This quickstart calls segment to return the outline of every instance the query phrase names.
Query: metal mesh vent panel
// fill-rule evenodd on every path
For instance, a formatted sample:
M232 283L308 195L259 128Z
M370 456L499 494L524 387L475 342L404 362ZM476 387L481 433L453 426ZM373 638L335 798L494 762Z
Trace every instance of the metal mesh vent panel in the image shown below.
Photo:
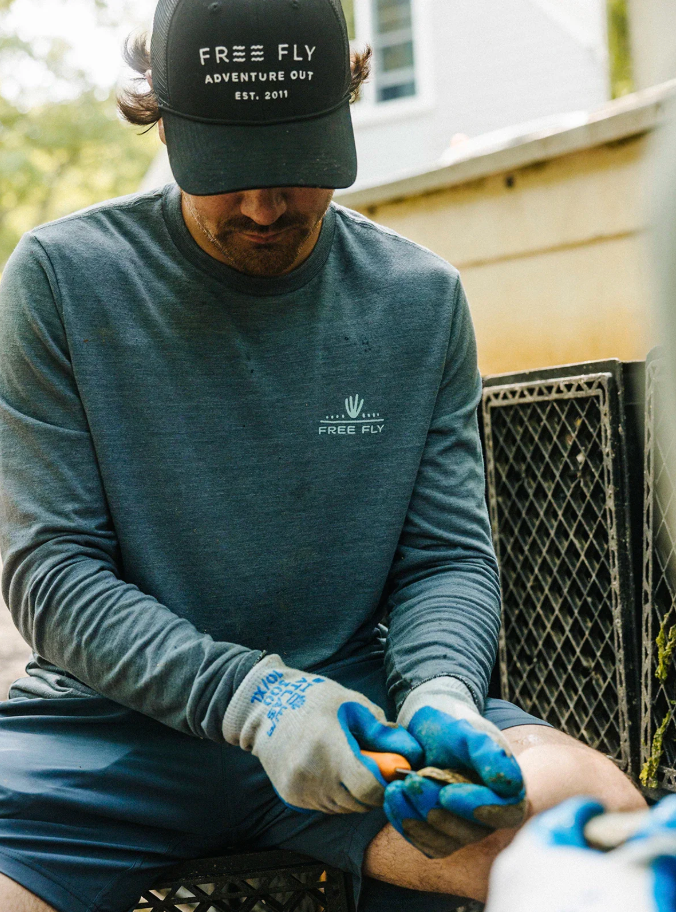
M670 422L665 421L665 409L660 407L660 376L663 362L656 360L648 364L646 379L645 506L643 595L642 718L641 756L644 784L676 791L676 671L673 642L676 637L676 543L670 531L666 516L674 509L676 494L674 479L668 468L676 456L676 443ZM650 769L646 767L652 755L654 759Z
M617 525L613 468L613 441L609 408L611 375L607 373L485 388L483 402L491 518L502 578L503 612L500 659L503 696L611 757L624 770L630 763L618 562Z
M262 871L253 869L252 862L237 864L237 858L198 863L198 869L191 871L187 864L184 871L175 871L172 879L161 881L151 890L146 891L136 906L136 912L159 910L163 912L349 912L349 885L343 873L318 863L293 864Z

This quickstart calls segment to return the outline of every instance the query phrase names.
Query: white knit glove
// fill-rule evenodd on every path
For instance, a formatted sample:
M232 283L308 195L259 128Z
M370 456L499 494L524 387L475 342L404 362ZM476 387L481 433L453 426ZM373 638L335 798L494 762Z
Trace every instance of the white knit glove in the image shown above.
M324 677L287 667L278 655L266 657L253 667L233 696L224 717L223 734L228 743L239 746L258 757L273 786L284 802L295 808L334 813L365 812L382 804L386 783L373 760L363 755L359 749L402 754L413 764L420 761L422 753L415 739L402 728L386 721L383 711L364 696Z
M477 716L482 719L474 699L468 687L458 679L448 676L440 676L419 685L410 691L399 711L397 720L399 724L407 726L418 709L428 706L458 718L473 718Z

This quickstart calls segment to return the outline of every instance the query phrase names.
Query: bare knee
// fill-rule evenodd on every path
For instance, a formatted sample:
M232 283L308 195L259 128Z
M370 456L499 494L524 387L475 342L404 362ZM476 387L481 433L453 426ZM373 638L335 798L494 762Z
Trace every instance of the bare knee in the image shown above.
M0 873L0 912L57 912L51 907L36 896L14 881Z
M605 756L562 733L544 726L528 725L515 727L504 732L522 769L529 799L531 816L575 795L588 795L597 799L610 811L624 811L640 809L646 806L644 799L628 778ZM515 835L516 830L499 830L479 842L462 849L445 859L429 860L405 841L388 825L370 844L364 857L364 872L369 876L415 890L446 893L485 900L489 873L493 860Z
M581 794L596 798L610 811L626 811L644 808L646 804L641 794L625 774L607 757L559 731L541 726L528 725L515 727L504 732L522 769L527 788L532 814L538 813L570 797Z

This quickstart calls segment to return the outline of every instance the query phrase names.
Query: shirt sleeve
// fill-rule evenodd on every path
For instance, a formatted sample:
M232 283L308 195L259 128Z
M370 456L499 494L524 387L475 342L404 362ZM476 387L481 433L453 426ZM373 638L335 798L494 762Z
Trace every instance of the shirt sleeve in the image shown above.
M222 742L222 720L231 695L262 654L234 644L216 641L122 578L119 549L99 471L94 445L74 376L60 311L57 281L46 251L35 236L26 235L7 265L0 284L0 482L0 545L3 560L2 591L17 628L38 655L100 694L185 733Z
M476 341L466 298L458 278L452 312L447 357L419 470L390 576L388 603L389 629L386 650L387 686L399 709L411 688L442 675L457 678L468 687L480 710L484 704L496 655L500 623L500 585L485 499L485 478L476 411L481 397L481 379L477 365Z

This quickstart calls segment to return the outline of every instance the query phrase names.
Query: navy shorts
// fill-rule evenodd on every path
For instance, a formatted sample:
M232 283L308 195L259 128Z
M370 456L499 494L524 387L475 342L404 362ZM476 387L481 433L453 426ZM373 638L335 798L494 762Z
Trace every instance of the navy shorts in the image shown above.
M354 875L355 893L359 896L364 849L387 822L382 810L346 815L302 814L289 809L278 799L257 759L239 748L187 736L101 697L41 699L13 699L0 704L0 870L61 912L130 912L143 891L169 866L185 859L214 856L225 852L278 847L306 854ZM322 671L335 680L368 696L393 718L393 708L387 699L382 652L371 652L324 667ZM453 909L457 904L447 897L418 894L365 879L359 912ZM544 723L503 700L488 700L485 715L500 728Z

